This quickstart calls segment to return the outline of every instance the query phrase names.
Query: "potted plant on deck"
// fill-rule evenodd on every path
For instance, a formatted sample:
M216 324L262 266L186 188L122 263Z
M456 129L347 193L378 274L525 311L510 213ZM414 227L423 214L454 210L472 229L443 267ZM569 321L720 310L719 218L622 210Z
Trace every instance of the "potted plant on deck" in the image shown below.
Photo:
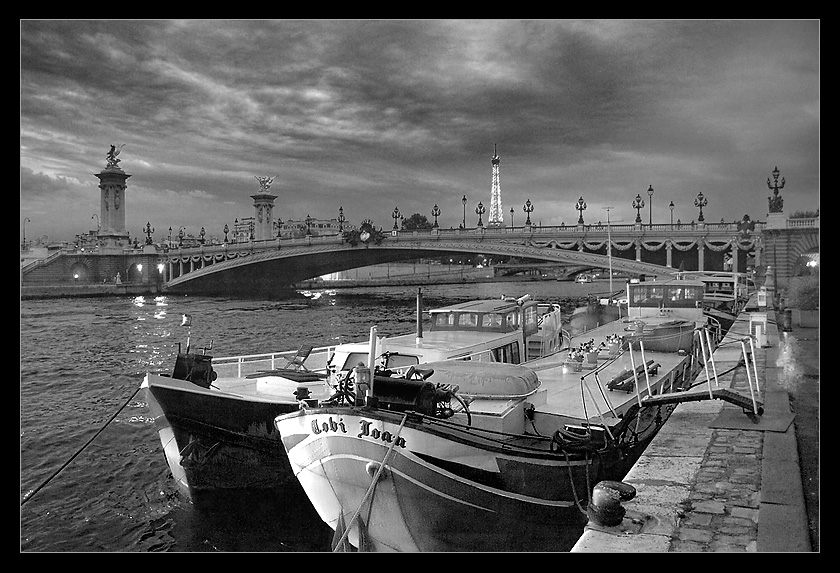
M607 347L610 356L614 356L618 355L621 349L622 343L623 345L624 337L616 333L613 333L606 336L603 344Z
M806 275L808 276L795 277L791 279L787 289L786 304L791 310L791 320L800 327L811 328L819 328L819 301L820 297L819 278L818 274Z
M565 363L567 367L574 371L578 372L582 370L583 361L585 357L585 352L579 347L569 348L569 353L567 359Z
M594 339L590 338L587 342L581 342L580 349L584 356L587 364L592 365L597 364L599 352L600 348L604 346L603 345L596 347Z

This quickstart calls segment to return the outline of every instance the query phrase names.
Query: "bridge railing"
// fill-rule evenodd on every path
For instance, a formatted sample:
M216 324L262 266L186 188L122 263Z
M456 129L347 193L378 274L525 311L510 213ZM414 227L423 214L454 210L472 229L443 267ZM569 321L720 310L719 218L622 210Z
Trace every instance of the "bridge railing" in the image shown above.
M608 232L608 224L600 223L577 225L541 225L505 226L497 227L493 226L462 228L440 228L413 230L401 230L386 232L386 240L422 240L461 237L508 236L526 237L540 235L579 237L583 234L593 233L604 234ZM298 238L255 240L244 242L171 248L164 254L168 256L191 255L198 253L212 254L233 251L257 250L312 245L340 244L345 241L339 233L332 235L314 235ZM713 231L734 234L740 232L740 222L692 223L680 223L657 224L610 224L609 231L617 236L644 233L664 234L670 232L692 233ZM799 227L818 226L818 219L790 219L788 223L789 227ZM764 225L764 222L756 222L753 232L760 233Z
M787 228L819 228L819 217L814 218L789 218L787 221Z

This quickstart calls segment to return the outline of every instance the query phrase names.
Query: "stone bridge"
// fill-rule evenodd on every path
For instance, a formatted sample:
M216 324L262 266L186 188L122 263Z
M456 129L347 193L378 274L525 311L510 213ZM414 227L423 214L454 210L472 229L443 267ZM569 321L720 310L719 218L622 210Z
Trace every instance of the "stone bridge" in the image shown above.
M373 239L350 242L340 235L254 241L169 249L152 243L139 248L89 250L67 249L21 265L21 290L23 294L91 290L101 291L117 277L126 292L161 292L230 295L269 295L307 279L369 265L423 258L448 258L470 254L516 258L519 262L608 269L633 275L667 275L677 270L728 270L747 272L756 269L759 284L770 266L776 287L784 287L789 277L797 275L805 255L819 253L819 219L786 219L770 215L767 222L756 222L748 227L738 223L721 223L690 225L589 225L550 227L537 226L465 229L377 232ZM607 256L607 244L611 245L611 256Z
M548 227L492 228L380 232L373 240L349 242L340 235L307 237L302 239L257 241L169 250L160 260L166 270L162 290L170 292L203 294L272 293L284 286L327 274L375 264L422 258L436 258L469 253L606 269L633 275L668 276L681 267L685 270L747 270L747 261L760 241L760 234L745 233L736 223L704 225L612 225L584 225L573 227ZM607 253L608 243L613 246L609 257Z

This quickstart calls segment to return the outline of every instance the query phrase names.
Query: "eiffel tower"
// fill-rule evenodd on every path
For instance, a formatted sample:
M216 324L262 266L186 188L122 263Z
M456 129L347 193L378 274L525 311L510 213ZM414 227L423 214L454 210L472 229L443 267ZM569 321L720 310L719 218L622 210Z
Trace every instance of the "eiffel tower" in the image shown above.
M504 226L504 214L502 208L499 169L500 159L496 151L496 145L494 142L494 154L491 161L492 167L492 184L490 210L488 221L488 225L497 227Z

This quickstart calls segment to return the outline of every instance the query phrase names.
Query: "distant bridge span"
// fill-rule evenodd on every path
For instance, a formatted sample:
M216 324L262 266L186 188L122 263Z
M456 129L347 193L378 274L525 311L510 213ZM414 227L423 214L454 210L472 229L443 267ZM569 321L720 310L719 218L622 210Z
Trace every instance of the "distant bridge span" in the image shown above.
M666 276L674 272L672 267L612 256L590 253L560 247L555 243L536 242L530 239L511 236L493 237L490 241L486 235L452 238L431 235L402 233L398 236L386 236L380 244L369 243L352 246L338 237L313 237L305 244L288 245L284 242L270 241L263 248L248 246L234 250L230 245L190 249L190 253L175 253L167 257L172 278L163 284L164 291L203 294L270 293L298 282L331 273L377 264L410 259L440 257L448 254L479 253L488 255L521 257L549 262L607 268L626 273Z

